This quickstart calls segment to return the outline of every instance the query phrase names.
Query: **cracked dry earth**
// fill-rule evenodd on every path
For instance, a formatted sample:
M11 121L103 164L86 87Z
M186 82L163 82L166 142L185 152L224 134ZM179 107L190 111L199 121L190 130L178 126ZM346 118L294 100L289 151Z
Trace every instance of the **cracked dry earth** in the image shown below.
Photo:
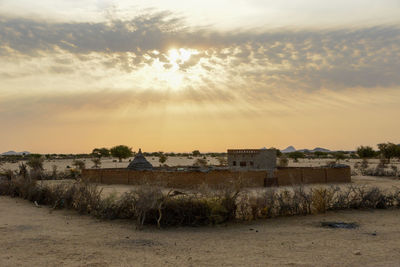
M88 216L80 216L76 212L63 210L50 212L48 207L35 207L32 203L19 199L0 197L0 266L178 266L286 266L400 266L400 210L349 211L333 212L321 215L279 218L239 224L231 224L224 226L194 228L190 227L164 229L160 230L153 227L145 227L142 231L136 230L133 222L123 221L101 221ZM321 221L334 221L355 222L361 226L355 229L332 229L320 227Z

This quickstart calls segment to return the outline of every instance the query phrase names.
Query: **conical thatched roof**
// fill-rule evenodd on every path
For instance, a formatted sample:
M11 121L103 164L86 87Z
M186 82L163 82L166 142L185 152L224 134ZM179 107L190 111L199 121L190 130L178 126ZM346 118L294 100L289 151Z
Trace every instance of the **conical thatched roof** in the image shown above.
M129 169L136 170L152 170L153 168L153 167L145 158L142 153L141 149L139 149L139 151L135 157L130 163L127 168Z

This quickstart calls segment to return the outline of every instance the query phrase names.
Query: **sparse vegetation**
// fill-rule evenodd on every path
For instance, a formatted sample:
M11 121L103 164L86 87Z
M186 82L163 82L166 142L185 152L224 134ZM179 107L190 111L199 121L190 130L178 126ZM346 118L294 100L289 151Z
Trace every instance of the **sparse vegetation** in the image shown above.
M373 148L369 146L361 146L357 148L357 153L359 157L365 159L374 157L378 154L373 150Z
M133 155L132 148L129 147L124 145L119 145L110 149L110 152L112 156L118 158L120 163L121 161L122 163L122 159L125 159L130 157Z
M193 165L196 166L203 167L207 166L207 160L206 160L202 158L198 158L198 160L197 158Z
M385 159L387 159L387 163L390 163L390 160L395 157L400 157L400 146L389 142L388 143L384 143L378 144L378 147L380 151L381 156Z
M159 158L159 162L162 164L164 164L167 160L168 157L164 154L160 154Z
M304 153L299 151L295 151L295 152L288 153L288 157L292 159L296 162L298 162L299 157L300 158L304 158L305 156L305 154Z
M218 224L236 220L251 220L274 217L323 213L329 210L356 209L383 209L400 207L400 190L383 190L376 187L371 187L351 185L343 187L316 187L307 189L300 186L289 189L268 188L255 194L242 190L239 184L231 184L215 190L205 189L200 192L183 192L172 190L167 193L157 186L143 185L118 197L112 194L107 197L102 197L102 191L95 185L79 180L71 184L60 184L52 185L40 184L33 180L22 177L10 177L3 173L0 177L0 195L6 195L23 198L41 205L47 205L54 209L73 209L82 214L89 214L104 219L128 219L135 220L140 228L143 224L152 224L160 227L186 225L201 225Z
M93 156L98 158L105 157L109 157L110 155L110 150L106 148L95 148L94 150L93 148L92 154Z
M201 154L199 150L194 150L192 153L193 156L196 157L201 156Z
M94 164L92 168L100 168L101 166L101 158L99 158L95 157L97 158L92 158L92 160L93 164Z

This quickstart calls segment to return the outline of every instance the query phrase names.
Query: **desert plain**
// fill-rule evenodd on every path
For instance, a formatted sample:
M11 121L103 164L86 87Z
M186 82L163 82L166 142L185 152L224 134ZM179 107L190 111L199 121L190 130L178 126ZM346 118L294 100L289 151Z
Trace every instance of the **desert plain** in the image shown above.
M74 266L395 266L400 264L400 210L360 210L330 211L324 214L286 217L202 227L172 227L160 229L153 226L146 226L140 230L130 221L121 220L105 221L66 210L55 210L20 199L1 196L0 201L0 266L53 266L57 265ZM352 183L358 185L376 186L384 190L400 188L400 179L393 177L352 176ZM335 221L356 223L358 227L354 229L334 229L322 227L321 222ZM121 194L133 188L127 185L99 185L103 190L103 194ZM290 161L289 166L320 166L326 164L326 160L299 159L299 162ZM45 169L50 170L52 165L57 165L60 170L72 164L72 160L45 161ZM121 163L106 158L102 163L102 167L126 167L128 160ZM191 164L190 159L176 158L169 158L167 162L170 166ZM17 168L18 163L6 163L4 168ZM353 167L357 160L349 160L345 163ZM208 163L215 164L212 158L207 158ZM371 160L371 167L379 162ZM148 159L157 166L156 160ZM55 183L71 181L49 181ZM391 163L399 166L399 161Z

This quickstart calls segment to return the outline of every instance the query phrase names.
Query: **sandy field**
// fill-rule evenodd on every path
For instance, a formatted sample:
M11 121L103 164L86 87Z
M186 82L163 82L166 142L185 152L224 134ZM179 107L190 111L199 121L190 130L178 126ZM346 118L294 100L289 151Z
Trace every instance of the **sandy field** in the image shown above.
M165 163L169 166L190 166L194 164L196 160L203 157L195 157L191 158L185 157L168 157ZM125 159L121 162L114 158L101 158L101 168L126 168L130 162L134 158ZM67 166L73 167L73 159L67 160L45 160L44 165L45 170L51 171L53 165L56 165L58 171L65 171ZM155 168L161 165L158 157L145 157ZM10 169L17 170L19 163L4 163L1 167L5 169ZM211 157L205 157L209 165L219 165L217 158ZM86 163L86 168L90 168L94 165L90 157L85 159L80 159Z
M289 160L289 167L316 167L325 165L329 162L335 161L332 159L299 159L297 163L292 160ZM183 157L168 157L168 158L165 164L169 166L188 166L193 165L196 160L203 157L195 157L191 158ZM52 170L52 166L56 165L58 171L65 171L67 166L73 167L73 160L45 160L44 165L45 170L50 171ZM134 158L127 159L119 162L112 158L106 158L101 160L101 168L126 168L129 164L129 160L132 160ZM355 163L357 162L361 163L362 159L349 159L340 161L340 163L348 165L353 168ZM17 170L19 163L4 163L0 168ZM158 157L145 157L152 165L156 167L160 166L159 159ZM217 158L211 157L205 157L209 165L219 165ZM374 168L379 163L379 159L369 159L369 168ZM86 162L86 168L90 168L94 165L90 158L85 159L81 159ZM400 163L398 159L392 159L392 163L387 166L393 165L397 166L400 170Z
M74 266L395 266L400 264L400 230L399 226L400 210L347 211L331 212L322 215L279 218L239 224L232 224L214 227L157 229L153 227L147 227L143 230L136 230L132 222L124 221L100 221L89 216L81 216L72 211L51 211L46 207L38 208L25 200L0 197L0 266L53 266L57 265ZM358 229L337 229L323 228L319 225L321 221L334 221L355 222L359 224Z

